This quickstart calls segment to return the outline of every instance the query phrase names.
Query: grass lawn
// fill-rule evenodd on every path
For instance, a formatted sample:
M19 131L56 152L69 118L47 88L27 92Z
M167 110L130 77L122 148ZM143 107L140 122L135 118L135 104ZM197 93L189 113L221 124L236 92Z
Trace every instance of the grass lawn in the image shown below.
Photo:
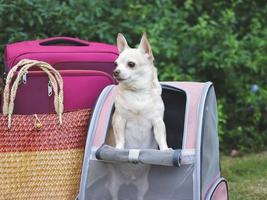
M226 156L222 156L221 162L222 172L223 176L228 180L228 184L230 197L230 200L267 200L267 151L262 153L254 154L250 154L245 156L234 158Z

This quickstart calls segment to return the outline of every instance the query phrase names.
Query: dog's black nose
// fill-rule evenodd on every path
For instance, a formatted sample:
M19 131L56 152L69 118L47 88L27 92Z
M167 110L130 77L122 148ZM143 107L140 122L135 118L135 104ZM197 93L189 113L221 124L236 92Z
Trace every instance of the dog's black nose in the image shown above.
M120 74L120 70L117 69L113 71L113 75L116 77Z

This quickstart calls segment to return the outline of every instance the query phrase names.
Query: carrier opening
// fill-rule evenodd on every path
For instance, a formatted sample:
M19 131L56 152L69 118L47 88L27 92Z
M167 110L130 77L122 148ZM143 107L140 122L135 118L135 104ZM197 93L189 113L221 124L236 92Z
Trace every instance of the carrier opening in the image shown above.
M168 147L174 149L182 149L183 138L184 130L185 115L186 107L186 95L185 91L176 88L171 86L166 85L162 85L162 97L164 104L165 108L164 115L164 122L166 127L167 141ZM111 120L115 109L114 104L113 106L109 121L109 128L111 125ZM105 143L107 142L108 136L108 131L106 135L106 139ZM108 127L107 132L109 129Z

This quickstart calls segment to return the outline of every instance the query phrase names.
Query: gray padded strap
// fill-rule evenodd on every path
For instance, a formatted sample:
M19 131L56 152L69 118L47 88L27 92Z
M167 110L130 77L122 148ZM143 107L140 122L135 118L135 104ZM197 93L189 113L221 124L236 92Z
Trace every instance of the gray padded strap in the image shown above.
M111 146L107 145L103 145L96 151L95 155L97 159L102 160L108 162L124 162L148 164L153 165L170 166L174 166L178 167L182 164L181 161L181 150L178 149L174 150L170 149L166 150L148 149L117 149Z
M140 150L138 149L130 149L129 152L128 158L129 162L134 163L138 163L139 161Z

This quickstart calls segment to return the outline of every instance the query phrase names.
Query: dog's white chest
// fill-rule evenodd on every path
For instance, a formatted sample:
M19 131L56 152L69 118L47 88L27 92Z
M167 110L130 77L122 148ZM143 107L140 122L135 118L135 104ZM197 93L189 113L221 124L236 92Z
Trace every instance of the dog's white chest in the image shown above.
M116 109L122 116L126 120L125 133L124 131L125 137L125 148L157 148L157 147L153 132L152 119L154 114L157 113L160 106L158 106L157 98L155 98L149 93L142 94L142 93L134 95L130 93L127 93L117 99Z
M140 119L136 118L126 122L125 133L125 148L142 148L140 149L147 148L155 148L157 147L153 132L152 125L150 121L146 119Z
M141 93L125 92L117 98L115 104L117 109L119 110L120 114L128 120L137 118L145 118L149 119L149 118L153 117L153 114L158 114L158 111L160 111L164 110L163 104L161 99L159 96L154 94L153 92L149 93Z

